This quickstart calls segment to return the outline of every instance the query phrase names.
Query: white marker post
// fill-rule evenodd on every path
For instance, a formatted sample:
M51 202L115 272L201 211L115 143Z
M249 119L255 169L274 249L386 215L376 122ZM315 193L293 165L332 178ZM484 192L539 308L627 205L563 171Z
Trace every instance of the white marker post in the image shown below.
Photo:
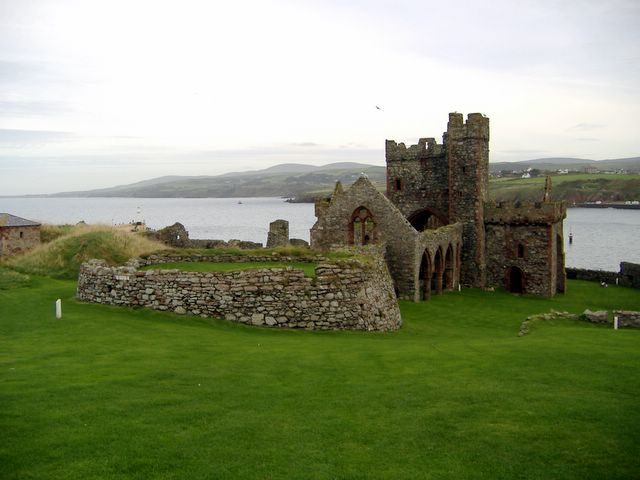
M61 299L57 299L56 303L55 301L56 309L56 319L61 319L62 317L62 308Z
M617 330L618 328L618 324L619 320L617 315L615 316L614 317L614 330Z

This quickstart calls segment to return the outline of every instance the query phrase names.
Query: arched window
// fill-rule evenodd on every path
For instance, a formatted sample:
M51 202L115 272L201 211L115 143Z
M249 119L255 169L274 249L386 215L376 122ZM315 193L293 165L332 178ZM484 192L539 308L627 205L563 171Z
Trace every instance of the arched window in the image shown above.
M359 207L353 212L349 227L349 243L355 245L365 245L378 242L378 231L377 226L370 211L365 207Z
M518 243L517 248L517 257L520 258L524 258L525 254L525 248L523 244L522 243Z

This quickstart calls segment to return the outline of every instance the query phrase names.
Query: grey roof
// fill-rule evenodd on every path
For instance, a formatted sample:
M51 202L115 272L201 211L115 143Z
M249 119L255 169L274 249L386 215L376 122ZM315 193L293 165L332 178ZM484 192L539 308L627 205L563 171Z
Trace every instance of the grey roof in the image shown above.
M19 227L38 226L42 224L29 220L16 216L6 213L0 213L0 227Z

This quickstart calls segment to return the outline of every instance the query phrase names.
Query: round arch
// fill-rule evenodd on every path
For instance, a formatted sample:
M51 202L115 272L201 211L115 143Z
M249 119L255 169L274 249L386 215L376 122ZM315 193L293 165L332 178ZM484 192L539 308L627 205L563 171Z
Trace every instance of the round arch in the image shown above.
M429 208L425 208L412 213L408 218L408 220L417 231L422 231L431 229L435 229L448 224L447 217L434 210Z

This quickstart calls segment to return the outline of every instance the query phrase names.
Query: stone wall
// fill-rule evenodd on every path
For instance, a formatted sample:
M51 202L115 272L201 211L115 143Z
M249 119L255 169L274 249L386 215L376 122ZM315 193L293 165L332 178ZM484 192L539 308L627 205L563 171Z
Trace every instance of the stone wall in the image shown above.
M621 328L640 328L640 312L636 311L622 311L618 310L613 312L613 316L618 318L618 326Z
M599 270L571 268L567 268L567 278L589 281L604 282L613 285L617 285L634 288L640 288L640 265L628 262L621 262L620 267L620 272L614 272Z
M566 288L566 275L564 265L563 220L566 215L565 205L560 202L536 202L522 203L501 202L497 203L487 202L484 206L487 260L487 286L496 287L503 287L513 292L552 296L558 292L564 292ZM516 287L517 278L520 278L521 288ZM520 273L514 275L516 268Z
M266 246L268 248L273 248L277 247L286 246L289 244L289 222L285 220L280 219L274 221L269 224L269 229Z
M259 243L234 239L228 241L212 239L190 239L189 234L185 227L181 223L177 222L172 225L168 226L156 231L151 230L144 232L147 237L163 242L165 245L176 248L230 248L253 249L258 249L263 247L262 243Z
M615 285L618 277L618 273L606 271L589 269L567 268L567 278L580 280L600 282L604 281L609 284Z
M395 330L401 326L401 318L389 273L381 255L377 254L369 260L334 263L321 263L316 269L316 278L306 278L302 270L291 268L267 268L229 272L188 272L176 270L138 270L136 265L176 261L176 257L153 257L143 260L136 259L123 267L110 267L98 259L82 264L78 281L77 296L79 300L112 305L137 306L178 313L220 318L247 324L274 327L320 329ZM197 257L193 261L208 261L208 257Z
M40 244L40 225L35 226L3 227L0 227L0 256L9 256L21 254L31 249Z
M480 113L469 114L465 123L463 114L451 113L441 146L432 138L421 138L417 144L407 147L392 140L386 141L387 183L387 197L418 229L422 229L416 224L424 215L435 216L441 225L457 222L462 224L465 241L462 247L461 281L466 284L481 287L485 285L485 246L483 216L483 202L487 201L488 183L489 119Z
M626 286L634 288L640 288L640 264L636 264L628 262L621 262L620 267L620 284Z

